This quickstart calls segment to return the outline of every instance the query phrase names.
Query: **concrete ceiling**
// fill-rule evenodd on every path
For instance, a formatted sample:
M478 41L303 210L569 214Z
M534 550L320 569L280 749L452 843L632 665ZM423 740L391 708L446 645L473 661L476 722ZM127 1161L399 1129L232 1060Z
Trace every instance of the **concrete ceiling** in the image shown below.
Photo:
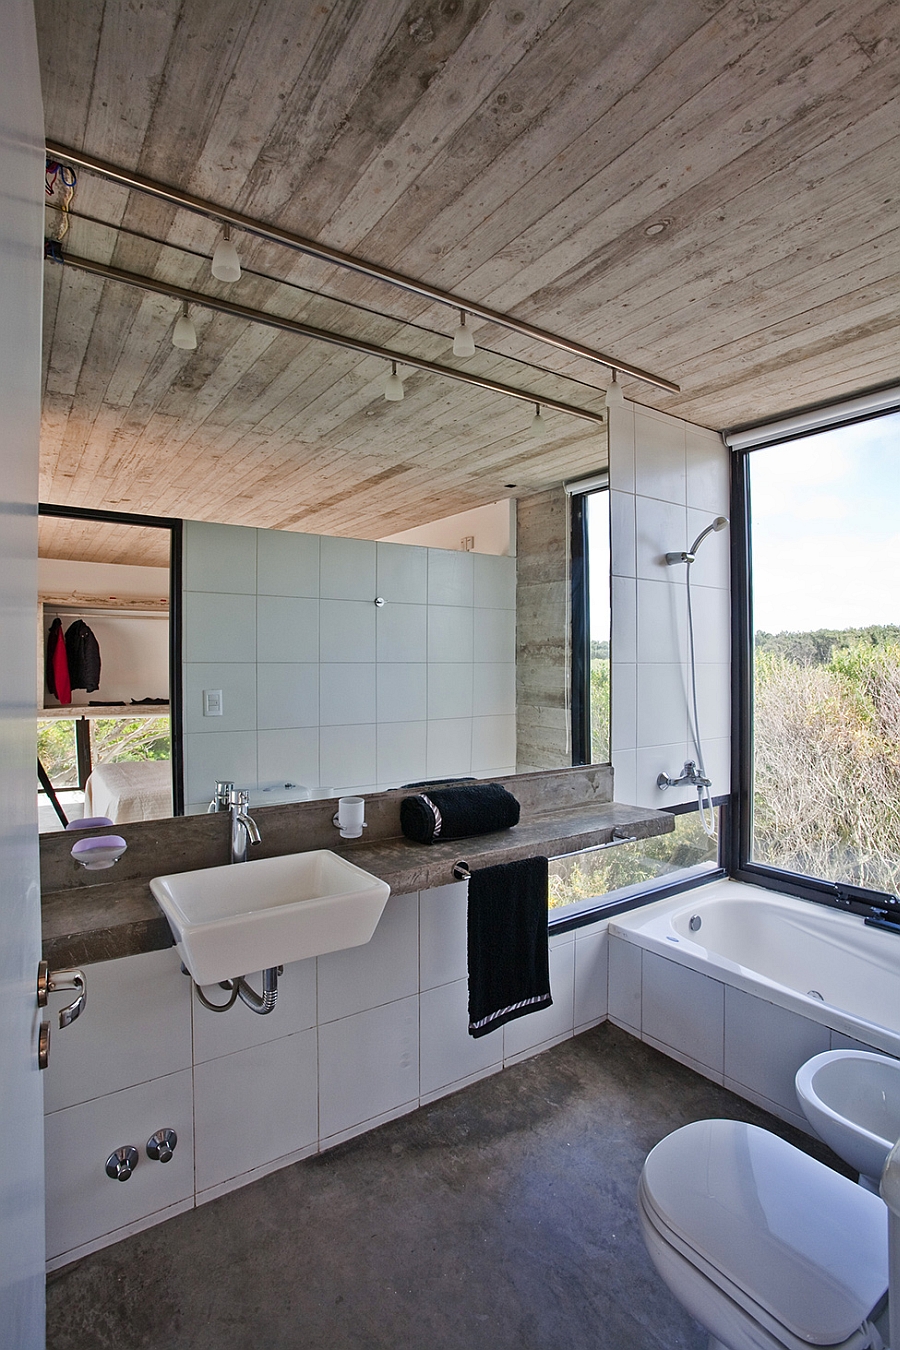
M892 0L537 0L522 6L490 0L342 0L316 5L287 0L36 0L48 138L504 311L677 382L680 395L625 379L627 397L719 430L897 379L900 7ZM383 401L384 362L197 307L198 350L184 353L170 344L178 302L56 265L47 265L42 499L53 503L375 538L507 495L528 493L597 468L606 459L604 428L550 412L548 441L531 438L529 405L411 370L402 404ZM62 247L71 253L448 364L454 311L245 235L236 237L246 274L230 287L212 280L207 263L219 232L212 222L81 171ZM607 368L475 320L478 353L464 367L541 396L601 411ZM48 210L48 233L59 233L61 213Z

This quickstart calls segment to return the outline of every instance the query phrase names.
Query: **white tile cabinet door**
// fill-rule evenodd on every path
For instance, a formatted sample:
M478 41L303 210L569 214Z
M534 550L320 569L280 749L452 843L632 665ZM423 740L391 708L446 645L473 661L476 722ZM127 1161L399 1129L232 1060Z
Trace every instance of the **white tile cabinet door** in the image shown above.
M205 1199L203 1193L232 1179L267 1168L271 1163L314 1149L317 1136L317 1078L315 1029L309 1029L197 1064L194 1071L196 1135L196 1186L199 1200Z
M63 1030L54 1028L48 1069L45 1074L45 1112L52 1112L175 1072L191 1066L191 981L181 974L180 959L174 947L84 967L88 998L83 1016ZM63 996L54 996L54 1013Z
M610 935L608 950L608 1011L610 1019L616 1024L639 1035L641 1031L641 948L615 935Z
M724 1012L724 986L714 979L645 950L642 965L642 1032L645 1039L678 1052L721 1077L723 1070Z
M185 1070L51 1113L44 1119L47 1192L47 1254L50 1261L69 1253L69 1260L167 1216L174 1206L188 1207L193 1203L194 1167L191 1070ZM106 1161L117 1148L131 1145L138 1151L138 1163L127 1181L118 1181L107 1176ZM161 1128L174 1128L178 1140L171 1160L164 1164L147 1157L147 1141Z
M831 1033L828 1027L735 988L727 987L725 1005L725 1049L724 1066L726 1086L733 1086L739 1093L743 1087L766 1103L774 1103L778 1114L803 1123L794 1083L795 1075L800 1066L815 1055L830 1049Z

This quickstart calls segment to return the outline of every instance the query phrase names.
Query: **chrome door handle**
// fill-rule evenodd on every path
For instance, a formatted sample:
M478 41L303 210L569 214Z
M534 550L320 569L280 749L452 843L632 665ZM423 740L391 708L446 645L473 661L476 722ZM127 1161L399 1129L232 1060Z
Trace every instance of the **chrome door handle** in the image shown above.
M67 1027L79 1017L86 1007L87 995L85 974L79 969L69 969L50 971L47 961L41 961L38 969L37 998L38 1006L46 1007L50 992L69 991L77 991L77 996L72 1003L62 1008L58 1013L60 1029Z

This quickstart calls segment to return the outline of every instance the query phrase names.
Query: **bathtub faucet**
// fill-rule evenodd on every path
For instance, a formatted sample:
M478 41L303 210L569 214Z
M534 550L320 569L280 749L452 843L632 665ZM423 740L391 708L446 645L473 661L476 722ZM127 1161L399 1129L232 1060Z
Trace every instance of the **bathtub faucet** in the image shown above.
M681 773L677 778L673 778L662 772L657 776L657 787L661 790L688 785L695 787L706 788L711 787L711 780L700 772L695 761L690 760L685 762Z

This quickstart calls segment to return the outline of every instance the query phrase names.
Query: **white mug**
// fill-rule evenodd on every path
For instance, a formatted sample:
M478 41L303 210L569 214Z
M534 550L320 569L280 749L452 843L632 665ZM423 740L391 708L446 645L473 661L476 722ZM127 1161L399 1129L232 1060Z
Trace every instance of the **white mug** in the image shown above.
M347 796L338 798L338 811L333 818L334 825L339 827L342 838L359 838L366 825L364 817L365 813L365 801L363 797L355 796Z

